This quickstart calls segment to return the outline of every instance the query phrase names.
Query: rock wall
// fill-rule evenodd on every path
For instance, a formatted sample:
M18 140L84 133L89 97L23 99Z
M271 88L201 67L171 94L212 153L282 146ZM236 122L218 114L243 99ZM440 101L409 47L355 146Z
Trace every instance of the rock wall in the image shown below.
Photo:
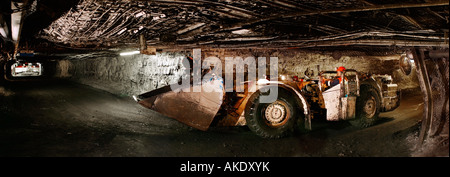
M56 67L54 76L58 78L70 78L72 76L69 70L69 69L73 67L71 62L68 60L60 60L56 62Z
M143 93L170 84L178 82L185 69L181 62L188 55L192 55L179 52L163 52L153 56L148 55L119 56L90 58L71 60L64 60L59 62L57 72L62 77L68 77L78 82L116 94L123 95L133 95ZM225 57L240 57L245 58L251 56L256 58L261 57L278 57L279 74L287 74L296 75L303 77L306 70L313 70L316 76L318 64L321 70L335 70L336 67L343 66L347 68L369 73L384 74L392 74L395 82L399 83L400 88L418 88L417 77L414 72L408 76L404 75L400 70L398 66L400 55L376 56L368 56L360 52L342 52L337 55L334 53L316 52L296 50L258 50L204 49L202 52L202 59L212 56L218 57L223 63L222 68L225 68Z
M280 74L289 74L302 76L307 69L314 70L317 76L317 65L319 65L321 70L333 70L340 66L344 66L349 69L355 69L362 72L382 74L392 74L395 69L398 69L398 61L400 57L400 54L396 55L380 56L368 56L362 52L342 52L338 57L332 52L327 53L325 52L320 52L296 50L228 50L213 49L201 51L203 58L213 56L223 59L226 57L232 57L239 56L243 58L251 56L256 58L259 57L278 57L279 65L278 65Z
M305 74L305 71L312 70L315 76L319 75L317 66L320 66L320 71L329 70L333 70L342 65L348 69L355 69L362 72L377 74L387 74L392 75L394 82L398 84L400 89L405 90L409 90L420 91L416 71L414 68L408 76L399 68L399 60L402 54L395 54L376 56L369 56L363 52L355 51L329 52L301 51L303 50L234 50L214 49L209 50L205 50L201 53L203 58L211 56L214 56L222 59L226 57L234 57L239 56L243 58L250 57L278 57L278 67L279 74L283 74L296 75L302 78Z
M184 66L181 63L182 59L186 56L179 53L159 53L156 55L140 55L126 56L104 57L75 60L70 61L70 68L67 74L71 76L71 79L83 84L89 85L99 89L105 90L112 93L122 95L134 95L146 92L169 84L176 83L179 79L184 70ZM60 65L65 66L66 64Z

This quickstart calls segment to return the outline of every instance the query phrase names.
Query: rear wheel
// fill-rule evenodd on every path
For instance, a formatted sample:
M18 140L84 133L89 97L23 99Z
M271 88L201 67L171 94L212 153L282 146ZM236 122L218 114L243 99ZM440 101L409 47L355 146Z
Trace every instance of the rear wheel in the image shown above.
M295 105L295 101L292 96L285 93L280 89L278 97L276 101L272 103L260 103L260 97L262 96L262 92L258 91L253 94L250 98L248 103L246 107L245 114L246 121L249 128L258 135L267 138L279 138L284 137L293 133L296 122L297 112Z
M353 125L356 126L363 128L371 126L375 124L378 119L378 116L380 112L380 100L376 90L374 88L370 87L363 87L365 88L361 89L361 94L358 98L356 102L356 119L349 122Z

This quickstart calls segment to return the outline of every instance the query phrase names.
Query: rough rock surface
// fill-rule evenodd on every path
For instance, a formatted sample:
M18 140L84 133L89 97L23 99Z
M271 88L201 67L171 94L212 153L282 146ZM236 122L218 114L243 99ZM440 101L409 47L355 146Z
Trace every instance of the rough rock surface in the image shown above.
M187 55L180 52L163 52L156 55L143 55L123 56L101 57L82 59L60 61L58 65L61 77L69 77L78 82L116 94L123 95L133 95L143 93L169 84L178 82L185 69L181 62ZM317 68L318 64L321 70L335 70L336 67L343 66L349 69L355 69L362 72L378 74L393 74L394 82L398 83L401 89L411 89L418 88L417 77L414 70L408 77L402 73L398 67L398 60L401 55L375 56L368 56L362 53L354 52L343 52L338 55L334 52L325 53L290 50L274 50L258 51L252 50L210 49L206 49L202 51L202 59L209 57L214 56L222 60L222 68L225 68L225 57L241 57L245 59L247 57L278 57L278 66L279 74L283 74L296 75L302 78L306 70L312 70L316 77L318 73Z
M133 95L143 93L169 84L176 83L179 79L184 70L184 66L180 63L185 56L179 53L159 53L156 55L139 55L127 56L105 57L77 60L71 60L70 76L72 74L72 79L83 84L89 85L115 94L124 95Z

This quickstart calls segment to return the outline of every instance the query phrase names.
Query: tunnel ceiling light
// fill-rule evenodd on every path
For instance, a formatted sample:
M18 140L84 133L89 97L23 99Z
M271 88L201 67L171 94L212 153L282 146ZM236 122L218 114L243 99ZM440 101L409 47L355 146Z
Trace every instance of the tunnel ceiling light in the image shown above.
M141 52L139 51L133 51L129 52L124 52L120 53L120 56L128 56L138 54Z

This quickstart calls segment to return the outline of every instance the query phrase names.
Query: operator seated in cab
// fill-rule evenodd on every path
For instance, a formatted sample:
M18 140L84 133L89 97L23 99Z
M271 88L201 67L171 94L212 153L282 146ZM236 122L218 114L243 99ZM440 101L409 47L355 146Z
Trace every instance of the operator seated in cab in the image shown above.
M328 88L330 88L341 83L342 81L342 80L341 76L346 69L345 67L341 66L342 67L338 67L336 71L337 71L337 74L334 79L328 79L324 80L325 83ZM346 79L348 78L344 77L345 80L348 80Z

